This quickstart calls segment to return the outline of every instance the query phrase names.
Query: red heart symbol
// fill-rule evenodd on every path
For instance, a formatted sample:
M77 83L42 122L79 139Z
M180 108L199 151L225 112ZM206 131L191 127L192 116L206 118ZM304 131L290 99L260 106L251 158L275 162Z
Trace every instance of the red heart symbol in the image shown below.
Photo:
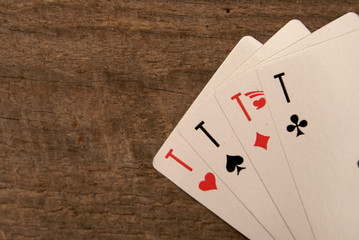
M217 189L215 175L212 173L207 173L205 176L205 180L200 182L199 184L199 188L203 191L205 191Z
M253 102L253 105L257 107L256 109L258 110L259 109L263 107L264 107L264 106L266 103L265 97L264 99L263 97L261 98L260 99Z

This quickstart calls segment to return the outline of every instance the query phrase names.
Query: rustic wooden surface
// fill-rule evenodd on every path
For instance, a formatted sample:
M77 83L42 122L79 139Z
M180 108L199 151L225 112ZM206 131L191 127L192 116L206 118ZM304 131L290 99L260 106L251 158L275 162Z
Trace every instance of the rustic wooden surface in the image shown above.
M347 12L359 10L358 0L288 1L186 1L182 0L124 1L73 1L69 0L21 1L1 0L0 8L0 240L25 239L169 239L246 239L152 168L152 159L159 148L199 92L240 38L246 35L251 35L264 42L290 19L299 18L310 30L314 30Z

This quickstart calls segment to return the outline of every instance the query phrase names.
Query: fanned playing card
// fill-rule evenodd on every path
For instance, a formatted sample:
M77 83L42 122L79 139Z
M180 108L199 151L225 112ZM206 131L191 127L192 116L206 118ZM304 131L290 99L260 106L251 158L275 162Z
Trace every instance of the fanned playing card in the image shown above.
M349 33L264 65L260 68L258 73L281 144L285 152L291 168L310 221L317 239L344 239L353 240L359 237L359 170L358 166L359 152L358 143L359 129L358 125L359 113L357 105L357 99L359 92L359 68L359 29Z

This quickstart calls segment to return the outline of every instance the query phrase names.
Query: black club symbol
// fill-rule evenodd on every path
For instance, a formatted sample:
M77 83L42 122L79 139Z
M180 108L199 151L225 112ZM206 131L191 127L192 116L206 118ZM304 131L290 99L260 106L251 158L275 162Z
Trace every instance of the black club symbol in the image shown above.
M300 127L306 127L308 124L306 120L301 120L299 123L299 119L297 115L295 114L290 117L291 121L295 124L293 125L291 124L287 126L287 131L289 132L293 132L296 128L297 130L297 137L301 135L305 135L304 134L300 129Z

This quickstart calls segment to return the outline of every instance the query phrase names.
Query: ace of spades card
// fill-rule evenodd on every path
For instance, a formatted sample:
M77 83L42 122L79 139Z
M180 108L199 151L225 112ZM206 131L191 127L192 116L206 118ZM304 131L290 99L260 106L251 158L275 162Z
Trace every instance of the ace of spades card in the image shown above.
M344 239L353 240L359 237L359 169L357 163L359 156L358 140L359 132L357 98L359 94L359 50L358 46L359 38L359 29L344 35L266 64L259 68L258 75L266 97L269 109L283 148L290 166L305 208L317 239Z

